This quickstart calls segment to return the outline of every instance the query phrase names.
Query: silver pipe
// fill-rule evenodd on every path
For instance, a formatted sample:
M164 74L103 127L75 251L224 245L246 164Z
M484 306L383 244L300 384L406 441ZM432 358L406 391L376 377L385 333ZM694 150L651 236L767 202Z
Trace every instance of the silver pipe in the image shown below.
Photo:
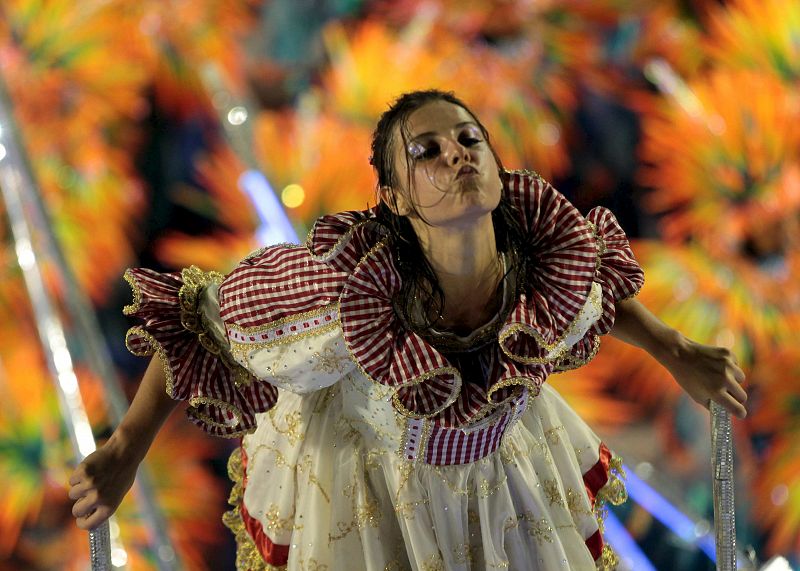
M712 401L710 406L711 420L714 519L717 563L717 571L736 571L736 538L734 492L733 461L733 445L731 419L730 413L718 404Z
M37 229L37 244L55 264L65 285L65 304L78 330L77 338L85 343L85 354L92 372L102 381L110 407L113 426L117 426L127 410L127 401L112 366L109 354L90 304L79 287L52 232L45 205L36 189L31 169L25 158L11 111L12 105L0 80L0 187L7 209L18 258L32 303L41 341L48 357L48 364L55 380L62 412L77 458L81 460L95 449L95 442L82 403L62 322L42 281L31 229ZM136 497L149 529L159 571L172 571L178 569L174 550L168 537L165 523L156 505L151 484L145 470L140 469L137 475ZM115 523L110 527L117 533L111 533L108 524L90 533L90 553L93 564L110 561L113 551L115 567L124 566L127 556L118 536L118 527Z

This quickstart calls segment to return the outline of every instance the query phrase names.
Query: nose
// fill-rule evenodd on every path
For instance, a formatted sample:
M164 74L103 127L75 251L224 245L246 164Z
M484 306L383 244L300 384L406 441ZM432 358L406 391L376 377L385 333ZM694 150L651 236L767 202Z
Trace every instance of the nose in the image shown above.
M457 141L451 140L448 139L443 153L448 165L455 166L463 162L469 162L469 153L467 148Z

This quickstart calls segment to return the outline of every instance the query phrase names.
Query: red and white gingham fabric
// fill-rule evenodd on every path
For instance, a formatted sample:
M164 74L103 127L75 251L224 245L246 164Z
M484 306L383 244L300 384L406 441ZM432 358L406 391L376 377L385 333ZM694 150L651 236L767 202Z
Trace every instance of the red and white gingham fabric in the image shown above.
M242 262L219 286L220 316L231 334L276 327L299 314L338 306L344 342L363 373L375 382L396 389L394 404L409 417L430 418L440 427L459 427L494 406L520 399L525 388L532 399L552 370L589 358L598 335L608 332L614 321L614 303L636 293L644 281L622 230L608 210L597 207L585 219L569 202L536 174L507 171L503 189L519 209L533 254L524 289L500 331L500 342L485 346L486 384L462 383L461 374L443 354L417 334L405 329L393 311L392 300L401 283L382 229L374 220L374 211L347 212L320 218L310 234L306 247L285 245L266 248ZM178 332L179 316L169 304L176 304L181 277L133 270L143 297L142 307L158 305L160 310L135 312L146 320L144 331L158 339L169 357L175 380L174 394L180 398L195 395L195 402L231 402L244 430L251 428L252 414L269 406L271 390L263 383L251 383L246 390L234 388L224 372L184 333ZM568 352L552 357L551 347L561 339L585 303L595 280L603 287L603 316ZM181 355L198 354L190 359L172 357L173 346ZM231 409L221 419L231 425ZM180 337L178 345L168 338L171 334Z

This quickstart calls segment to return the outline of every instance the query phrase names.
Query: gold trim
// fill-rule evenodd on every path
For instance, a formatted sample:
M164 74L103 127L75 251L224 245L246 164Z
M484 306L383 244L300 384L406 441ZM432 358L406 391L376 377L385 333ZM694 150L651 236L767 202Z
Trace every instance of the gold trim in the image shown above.
M566 345L565 340L569 336L577 333L577 323L587 305L592 304L598 309L601 317L603 312L602 303L603 287L599 282L592 281L586 300L581 308L575 315L557 340L552 343L547 343L539 333L527 324L519 323L510 326L499 334L498 342L504 354L513 360L526 364L540 364L557 363L565 359L572 347ZM562 344L564 345L555 355L542 357L528 357L514 354L506 347L505 342L509 337L521 331L534 338L539 346L545 350L548 355ZM600 292L598 296L593 296L595 282L597 284ZM582 337L586 335L593 324L597 322L597 318L587 328Z
M604 544L600 558L596 562L596 567L597 571L615 571L618 567L620 561L618 556L608 544Z
M318 255L313 253L312 244L313 246L313 236L321 219L317 219L306 237L305 246L312 260L322 263L328 262L341 252L341 251L351 239L355 230L360 227L371 221L370 219L358 221L352 224L348 230L338 238L336 243L326 250L325 254ZM356 267L363 261L363 257L356 266Z
M388 385L375 380L363 367L353 353L347 338L343 335L344 345L359 372L372 383L384 388L393 390L392 399L394 405L397 398L397 391L401 388L415 386L436 375L447 371L454 376L454 389L443 406L431 413L424 415L413 415L402 406L396 409L402 416L423 419L432 418L454 403L457 398L462 386L462 379L456 368L450 367L443 367L426 373L419 377L413 377L410 381L397 385ZM351 277L355 274L366 259L382 248L386 247L388 243L387 237L373 246L368 252L364 254L352 273ZM346 283L339 300L341 306L341 298L346 288Z
M124 273L123 277L130 287L132 291L133 299L131 303L123 307L123 315L130 315L140 310L141 309L142 293L131 268L127 268Z
M620 299L614 302L617 303L631 299L632 299L638 296L643 288L645 283L645 278L643 273L642 276L642 284L633 292Z
M211 426L228 429L237 426L241 421L241 411L236 407L224 401L210 397L202 396L198 396L189 398L189 407L186 412ZM196 407L206 405L215 406L228 411L234 415L235 422L231 424L222 423L215 421L207 415L200 412Z
M260 333L266 330L277 328L287 324L308 319L326 314L331 312L335 309L336 315L333 320L338 323L340 319L338 315L339 313L339 302L335 301L323 306L324 307L293 314L262 325L245 327L235 324L228 324L228 329L236 331L246 335L251 335Z
M537 385L531 381L529 377L513 377L494 384L487 393L487 400L491 399L492 395L500 389L511 386L522 386L527 388L531 391L530 398L536 397L539 393L541 389L541 385ZM497 406L509 401L513 397L519 395L512 395L500 403L497 403Z
M610 461L608 479L606 483L596 494L594 507L593 511L598 523L601 533L604 533L604 522L607 515L608 504L615 505L620 505L628 499L628 495L625 484L623 479L626 477L622 463L622 459L617 456L613 456Z
M212 271L206 272L193 265L180 271L183 283L178 292L181 323L186 329L199 335L206 334L206 330L200 316L199 301L202 289L211 284L220 284L224 278L222 274Z
M169 358L161 343L150 333L141 326L134 326L127 331L125 341L126 347L132 354L143 357L158 354L165 377L165 392L169 397L177 400L174 394L174 375L169 364ZM208 397L190 397L186 414L203 422L212 427L231 429L234 425L228 425L215 422L206 415L200 414L195 407L196 404L210 404L231 410L236 418L236 424L240 423L242 416L240 410L229 403ZM135 351L130 344L131 335L139 335L147 342L148 348L143 351ZM240 429L228 434L215 434L215 436L226 438L236 438L254 431L254 429Z
M230 529L234 536L237 545L236 562L236 568L240 570L257 571L287 571L287 566L275 566L265 563L254 542L248 533L242 519L239 506L243 500L244 490L243 482L244 476L244 469L242 461L242 448L236 448L229 458L227 466L228 476L234 484L227 501L235 508L224 513L222 517L223 524Z
M126 334L125 341L126 347L133 355L142 357L151 356L157 354L161 361L162 368L165 375L166 391L167 395L174 399L174 377L171 369L169 365L169 359L161 343L150 333L141 326L134 326L129 329ZM137 351L132 348L130 344L130 338L134 335L140 335L148 344L148 348L143 351Z
M229 336L229 341L232 355L236 358L246 360L250 353L257 350L269 349L277 346L286 345L301 341L310 337L320 336L328 333L340 326L340 321L334 321L311 330L303 331L299 333L262 342L245 343L233 340Z
M588 355L583 358L578 358L569 354L564 356L560 362L556 366L555 373L562 372L578 368L588 363L594 359L599 350L601 341L600 336L595 334L592 347Z
M407 384L399 385L392 396L392 403L396 410L402 415L409 418L423 419L430 418L437 415L454 403L457 398L461 388L461 379L458 370L453 367L443 367L426 372L414 378ZM421 414L413 413L404 406L400 401L398 393L401 388L408 388L417 386L434 377L447 374L453 375L455 388L447 398L444 404L439 407L432 412L425 414Z
M551 184L546 180L537 172L533 170L529 169L516 169L512 170L504 169L507 174L511 175L515 175L515 174L532 177L546 184Z

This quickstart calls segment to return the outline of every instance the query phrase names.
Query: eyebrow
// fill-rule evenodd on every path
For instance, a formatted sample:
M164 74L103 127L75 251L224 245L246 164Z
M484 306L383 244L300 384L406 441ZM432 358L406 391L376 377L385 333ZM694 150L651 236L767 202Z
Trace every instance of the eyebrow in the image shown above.
M421 133L411 137L410 141L414 141L417 139L438 134L434 131L427 131L422 133ZM473 121L465 121L454 125L454 129L456 129L471 125L477 127L479 126Z

